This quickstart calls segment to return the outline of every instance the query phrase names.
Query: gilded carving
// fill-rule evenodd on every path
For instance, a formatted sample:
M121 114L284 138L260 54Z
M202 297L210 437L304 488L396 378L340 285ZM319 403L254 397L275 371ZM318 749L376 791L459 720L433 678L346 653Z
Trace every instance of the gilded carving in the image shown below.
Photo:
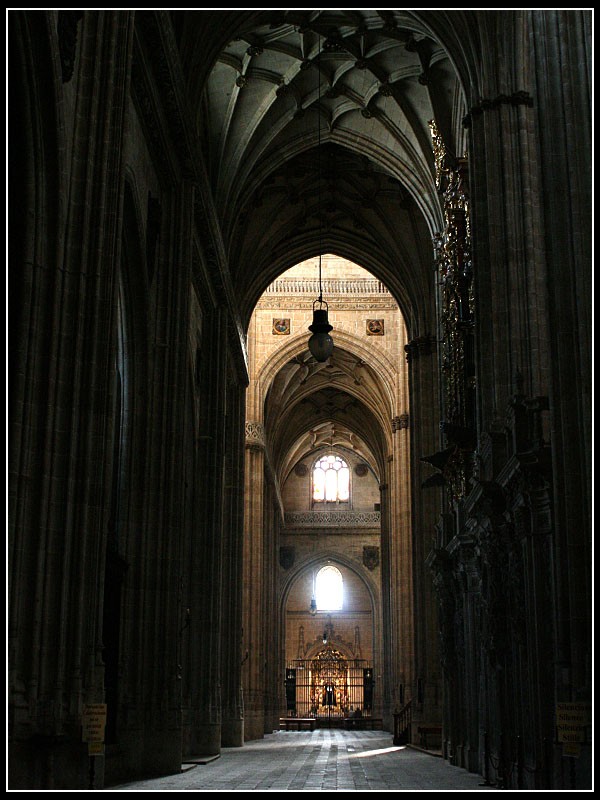
M467 186L467 162L465 158L451 161L434 120L430 124L436 169L436 186L442 195L445 225L443 230L434 240L440 289L440 309L442 384L444 403L444 418L440 426L448 444L455 449L445 466L444 477L449 488L449 500L458 500L465 497L472 472L473 454L476 444L474 425L475 392L474 373L474 304L472 271L469 196Z

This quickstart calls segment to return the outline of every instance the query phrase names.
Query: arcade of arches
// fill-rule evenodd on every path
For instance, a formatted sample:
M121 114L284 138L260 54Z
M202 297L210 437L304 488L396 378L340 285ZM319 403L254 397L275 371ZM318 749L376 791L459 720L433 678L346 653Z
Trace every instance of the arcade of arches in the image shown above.
M8 645L9 789L84 789L177 772L187 757L213 755L291 724L368 725L415 744L426 727L449 762L516 790L589 788L592 783L590 709L592 690L591 78L592 12L584 10L198 10L7 10L9 55L9 584ZM334 351L318 362L307 347L314 302L327 301Z

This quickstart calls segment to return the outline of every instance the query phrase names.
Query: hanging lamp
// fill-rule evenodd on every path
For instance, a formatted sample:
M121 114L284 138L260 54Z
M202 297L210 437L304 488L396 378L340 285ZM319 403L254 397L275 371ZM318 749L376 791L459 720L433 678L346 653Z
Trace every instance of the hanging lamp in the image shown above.
M322 247L321 182L321 148L320 115L319 111L321 92L320 49L320 38L317 45L318 97L317 112L318 130L318 203L319 241L319 296L313 303L313 321L309 328L312 334L308 342L309 351L318 362L325 362L332 354L334 343L329 333L334 328L329 324L328 315L328 304L322 298Z

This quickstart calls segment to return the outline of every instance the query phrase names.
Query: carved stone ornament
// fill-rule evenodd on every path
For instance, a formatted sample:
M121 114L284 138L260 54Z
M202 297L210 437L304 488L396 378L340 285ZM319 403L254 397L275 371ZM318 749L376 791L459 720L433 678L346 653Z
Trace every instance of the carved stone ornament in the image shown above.
M363 564L371 571L378 567L380 562L379 550L379 546L363 546Z
M296 476L302 478L307 476L308 472L308 468L306 464L302 463L298 463L294 468L294 472Z
M338 528L379 527L381 519L381 512L339 511L326 512L311 511L307 512L285 512L285 527L304 528L326 528L333 529Z
M385 331L384 330L384 319L368 319L366 322L366 334L370 336L383 336Z
M367 475L368 471L368 469L367 465L363 463L360 463L356 465L354 470L355 474L359 477L363 477Z
M264 427L261 423L250 421L252 422L246 422L245 427L245 443L247 447L265 448Z
M409 417L408 413L404 413L400 415L392 418L392 431L396 432L399 430L408 429L409 425Z
M279 562L282 568L286 570L290 569L293 565L295 560L295 550L294 546L285 545L280 547L279 556Z

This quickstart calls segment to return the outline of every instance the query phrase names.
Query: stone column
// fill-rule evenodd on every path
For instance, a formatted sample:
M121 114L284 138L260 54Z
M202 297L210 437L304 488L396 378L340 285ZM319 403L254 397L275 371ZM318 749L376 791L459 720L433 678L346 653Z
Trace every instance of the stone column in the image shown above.
M242 746L244 741L244 722L243 695L241 682L242 644L242 607L244 576L243 571L244 439L244 404L243 389L230 383L227 395L225 482L225 504L223 525L224 551L223 572L222 625L223 648L222 653L222 676L223 680L221 745L225 747Z
M277 520L277 498L273 482L271 479L266 487L265 500L263 586L262 609L263 629L263 660L264 712L263 733L268 734L279 729L279 693L284 677L280 669L279 654L279 625L280 603L278 592L278 575L279 571L278 552L279 526ZM271 478L273 472L269 470Z
M198 468L199 483L198 496L197 544L194 550L193 588L198 621L192 633L190 666L194 671L194 735L195 753L215 754L220 752L222 731L222 659L223 633L226 621L223 617L224 577L228 571L224 561L223 520L225 497L225 475L227 364L227 312L222 308L216 308L208 318L206 327L207 385L210 389L206 402L206 413L199 443L202 453ZM235 683L234 670L230 679Z
M389 633L383 637L383 674L384 678L382 704L383 702L383 724L385 729L393 730L393 703L398 684L403 680L396 657L394 643L396 639L395 628L396 615L392 599L394 595L392 587L392 567L391 522L389 505L388 484L383 482L379 485L380 495L381 568L381 607L382 629Z
M242 648L244 661L242 675L244 694L244 735L246 739L262 738L264 734L264 679L265 647L263 607L264 519L264 490L265 450L264 429L261 422L246 421L246 434L244 532L243 631Z
M20 52L19 83L22 92L10 141L23 184L15 187L20 221L12 232L17 239L11 247L11 289L18 300L18 317L11 317L11 375L9 489L10 574L9 579L9 664L10 784L46 789L87 787L89 764L80 729L82 703L103 701L102 620L103 570L110 501L113 317L115 276L119 258L119 221L124 114L131 57L133 13L73 12L69 66L63 74L56 32L61 12L11 13L11 52ZM101 787L103 778L99 768L96 784ZM55 108L65 112L59 123Z
M394 690L398 695L400 683L404 686L404 696L406 701L410 698L415 676L414 670L415 646L413 532L411 521L410 475L410 441L407 417L401 416L399 426L393 434L392 445L393 449L391 458L388 464L388 472L391 527L391 567L390 571L392 612L391 614L394 670L392 674L394 682ZM391 701L396 703L396 697L392 696Z
M590 621L592 565L591 398L592 227L592 177L588 168L591 149L591 76L592 12L557 10L530 14L532 64L536 93L538 150L541 164L547 165L540 176L541 190L540 203L545 219L544 243L547 269L546 281L549 318L548 343L552 353L550 364L550 406L552 410L554 550L556 584L557 698L563 701L591 698L592 635ZM588 748L584 758L577 759L577 773L591 756Z
M114 746L107 751L107 772L111 779L153 771L167 773L180 766L182 753L181 698L182 563L187 563L190 532L186 527L185 502L192 494L186 491L190 454L190 420L188 336L191 262L190 248L192 186L184 182L162 197L164 224L153 286L153 304L146 304L143 297L128 295L123 314L130 319L131 351L127 366L127 381L131 389L131 457L127 460L122 501L123 509L119 552L125 563L119 661L119 709ZM143 269L145 265L124 264L123 277L124 285L136 285L134 268ZM188 603L196 614L198 606Z
M438 603L433 587L433 577L426 561L432 547L441 545L436 539L436 525L441 508L442 488L435 484L436 472L430 465L425 465L422 459L438 451L440 446L439 422L440 418L436 341L433 335L427 334L411 340L405 347L410 375L410 418L407 422L409 426L412 464L411 484L412 492L412 505L415 639L415 678L422 681L422 707L413 706L414 718L432 724L442 722L442 675L440 670Z
M548 666L554 656L554 633L548 622L549 611L552 607L553 593L553 566L550 486L543 474L534 471L527 479L532 511L533 526L518 526L517 533L521 538L523 573L523 618L527 627L526 652L530 675L527 687L527 703L532 719L526 721L524 727L528 734L523 741L522 757L527 763L527 788L546 788L546 776L540 771L532 772L532 765L548 766L548 733L554 725L554 708L547 698L552 696L554 688L554 677Z
M471 141L474 277L478 306L487 312L477 318L478 402L478 431L493 436L501 412L514 392L547 405L541 417L542 437L552 464L550 513L552 518L552 617L554 677L555 697L545 696L539 719L543 737L550 743L554 737L553 715L557 698L566 701L591 697L591 485L590 481L591 401L591 176L589 172L591 145L591 15L590 11L544 10L527 12L503 26L504 15L497 18L498 31L515 54L502 72L500 59L486 75L480 93L489 99L470 109ZM581 757L572 762L578 775L590 769L590 749L583 748ZM571 784L556 768L553 778L556 786ZM531 576L539 572L531 552Z
M464 641L471 643L465 652L464 702L469 711L465 722L463 746L463 765L470 771L477 771L480 763L479 708L479 689L481 670L481 648L478 644L480 629L480 583L479 564L472 542L467 540L461 547L460 562L460 569L464 591L464 622L465 628Z

